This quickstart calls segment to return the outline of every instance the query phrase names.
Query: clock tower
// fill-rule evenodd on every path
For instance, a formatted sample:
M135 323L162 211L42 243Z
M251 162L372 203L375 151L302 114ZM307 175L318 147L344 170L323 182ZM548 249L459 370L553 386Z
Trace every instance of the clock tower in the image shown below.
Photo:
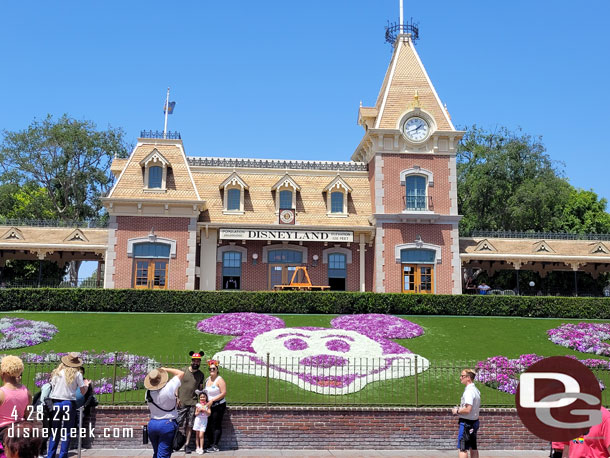
M457 189L456 156L457 145L465 132L456 130L431 81L416 51L414 42L418 37L418 29L413 23L404 25L388 26L385 39L393 45L393 54L374 107L359 107L358 123L366 130L364 136L352 156L352 160L368 163L372 208L371 223L375 226L374 291L440 294L461 294L461 268L459 252Z

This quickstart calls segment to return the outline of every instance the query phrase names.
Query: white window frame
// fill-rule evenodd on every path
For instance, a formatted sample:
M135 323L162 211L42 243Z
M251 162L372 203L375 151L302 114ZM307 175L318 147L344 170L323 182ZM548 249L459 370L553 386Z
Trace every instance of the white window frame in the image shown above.
M157 193L164 193L168 190L166 189L167 179L167 172L170 164L156 148L140 162L140 166L145 168L144 175L144 185L143 190L146 192ZM162 180L160 188L149 188L149 169L154 166L162 167Z
M346 183L340 175L338 175L323 189L326 194L327 216L332 217L345 217L349 216L348 211L348 195L352 192L352 188ZM332 201L331 196L333 192L339 192L343 193L343 212L332 212Z
M272 188L272 191L275 191L275 200L276 214L279 214L280 197L279 195L280 191L285 190L292 190L292 209L296 210L296 202L297 192L301 189L299 185L287 174L279 180Z
M242 256L242 264L247 262L247 255L248 253L247 248L235 244L235 242L231 242L230 244L218 247L217 252L217 262L222 263L223 261L223 256L224 252L231 251L240 252Z
M435 264L441 264L442 258L442 247L437 245L417 241L413 243L408 243L397 245L395 245L395 257L396 263L401 264L401 251L404 249L425 249L435 251Z
M430 194L428 188L433 187L434 185L434 177L432 172L415 165L414 167L404 170L400 172L400 183L404 188L403 195L405 198L403 213L415 213L419 214L426 213L431 213L429 206L429 198ZM425 189L425 210L413 210L407 209L407 196L406 181L408 177L413 177L418 176L422 177L426 180Z
M141 243L161 243L170 245L170 258L176 258L176 240L160 237L156 236L156 235L152 233L145 237L132 238L128 239L127 244L127 254L128 258L133 258L133 253L134 245Z
M242 215L245 213L244 206L245 195L245 191L248 190L248 185L240 178L238 174L234 172L225 180L219 185L219 189L223 189L223 214L238 215ZM238 189L240 192L240 208L236 210L228 210L228 189Z

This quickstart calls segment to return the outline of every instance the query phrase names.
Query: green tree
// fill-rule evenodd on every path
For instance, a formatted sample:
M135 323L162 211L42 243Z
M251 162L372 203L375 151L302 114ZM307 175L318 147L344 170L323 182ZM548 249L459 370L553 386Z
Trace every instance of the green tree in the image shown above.
M23 186L11 183L0 184L0 217L3 219L52 219L56 217L53 205L49 198L45 189L38 186L34 183L28 183Z
M43 121L34 120L25 130L12 132L4 130L0 149L0 216L7 218L19 218L76 220L99 218L102 214L101 196L107 192L112 182L110 166L113 157L126 157L128 153L123 130L109 127L105 130L98 130L94 122L74 119L65 114L57 120L49 114ZM42 267L36 262L18 261L7 264L6 275L12 273L19 278L29 278ZM73 281L77 278L80 261L70 262L70 276Z
M49 114L43 121L36 120L25 130L15 132L3 131L3 141L0 145L0 182L21 185L35 183L46 192L53 207L56 218L64 220L76 220L99 217L102 208L100 198L109 188L112 182L112 178L109 167L114 156L126 157L128 152L122 129L109 128L105 130L98 130L93 122L76 120L65 115L56 120Z
M574 189L569 193L569 198L564 207L560 220L559 229L564 232L575 233L610 233L610 214L606 213L607 200L604 198L599 199L596 193L591 190Z
M540 138L534 138L521 132L514 133L505 128L501 128L494 132L487 132L473 125L464 137L458 149L458 201L460 214L465 215L460 223L461 233L468 233L474 230L555 231L560 229L563 210L569 198L572 187L564 177L561 169L557 163L551 160Z

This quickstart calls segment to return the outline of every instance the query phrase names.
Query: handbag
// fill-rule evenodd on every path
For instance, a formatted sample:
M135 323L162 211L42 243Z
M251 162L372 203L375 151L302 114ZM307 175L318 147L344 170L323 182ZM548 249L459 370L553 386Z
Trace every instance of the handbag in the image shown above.
M184 446L186 442L186 438L184 434L182 432L179 427L178 427L175 432L174 439L173 437L172 447L174 451L178 451Z
M181 431L179 426L177 426L172 443L172 447L173 451L178 451L185 445L186 441L186 437ZM149 390L147 390L146 395L146 400L162 411L169 412L173 411L175 407L171 409L165 409L156 404L153 400Z

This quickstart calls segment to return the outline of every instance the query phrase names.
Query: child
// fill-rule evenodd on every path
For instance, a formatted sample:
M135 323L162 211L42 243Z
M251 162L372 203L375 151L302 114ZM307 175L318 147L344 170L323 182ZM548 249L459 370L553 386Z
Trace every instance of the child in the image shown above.
M209 407L207 406L208 400L207 392L203 391L199 393L199 403L196 404L195 417L193 425L193 430L196 431L196 454L203 454L204 450L204 436L208 421L208 417L211 413Z

